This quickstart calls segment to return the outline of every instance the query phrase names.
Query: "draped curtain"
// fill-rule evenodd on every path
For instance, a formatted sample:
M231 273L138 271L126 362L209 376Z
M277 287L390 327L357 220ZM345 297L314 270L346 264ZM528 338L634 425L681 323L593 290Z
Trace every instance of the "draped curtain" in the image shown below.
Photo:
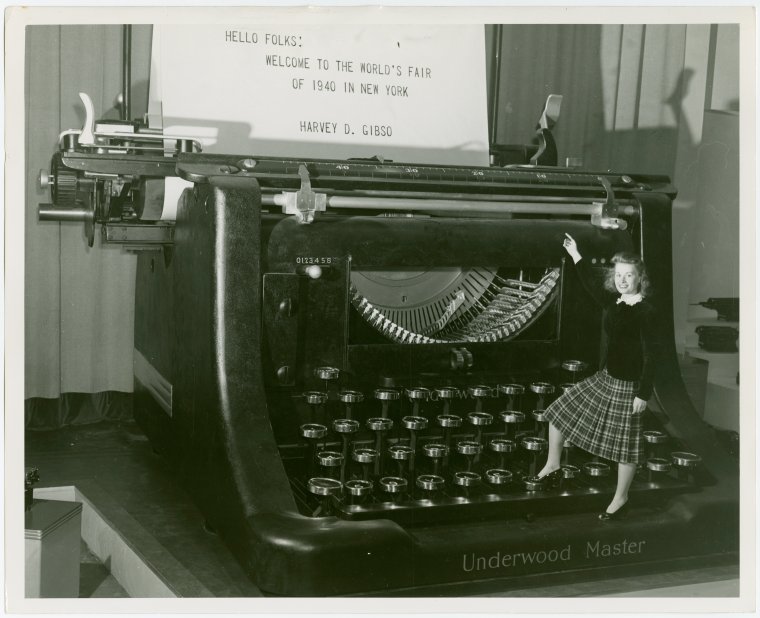
M26 31L25 104L26 128L25 307L25 393L28 411L38 409L44 400L54 400L67 393L131 392L132 376L135 257L117 247L101 246L98 234L93 248L87 248L82 223L38 222L37 205L50 201L50 193L39 188L37 176L41 169L49 169L51 155L56 151L58 135L64 129L82 127L85 113L77 93L84 92L91 96L98 117L119 118L116 99L122 88L122 26L94 26L29 26ZM148 81L150 27L134 27L133 32L133 78L139 83ZM112 398L101 396L94 405L107 416L111 407ZM137 114L146 104L139 95L133 102ZM97 418L98 412L92 412L87 418ZM61 415L71 419L71 413L65 412Z

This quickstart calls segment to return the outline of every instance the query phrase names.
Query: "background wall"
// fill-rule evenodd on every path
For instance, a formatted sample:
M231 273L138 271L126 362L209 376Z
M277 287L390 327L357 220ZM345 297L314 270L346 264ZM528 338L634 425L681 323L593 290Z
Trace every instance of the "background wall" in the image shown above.
M680 191L674 210L674 297L677 344L684 348L693 336L695 315L701 310L688 305L711 296L739 296L738 105L738 25L503 25L496 142L507 144L528 144L548 93L564 94L562 113L555 132L561 159L580 156L587 168L669 174ZM27 143L25 291L26 331L26 397L52 399L69 392L131 391L134 258L117 248L96 246L87 251L80 224L37 223L36 205L50 198L36 186L37 171L48 167L60 130L81 126L84 118L77 92L84 91L92 96L98 115L117 118L116 98L121 90L121 26L34 26L27 29L26 70L26 123ZM151 28L134 26L132 47L133 117L146 111ZM486 55L491 59L494 26L486 26Z

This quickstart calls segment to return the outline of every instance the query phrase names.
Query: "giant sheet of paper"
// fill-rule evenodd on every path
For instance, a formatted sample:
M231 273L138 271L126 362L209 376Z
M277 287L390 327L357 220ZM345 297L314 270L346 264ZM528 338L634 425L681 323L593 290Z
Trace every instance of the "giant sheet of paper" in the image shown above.
M488 141L484 26L460 26L382 25L229 25L154 26L151 86L152 109L161 103L164 131L202 138L205 151L264 156L339 158L380 156L398 162L471 165L488 165Z

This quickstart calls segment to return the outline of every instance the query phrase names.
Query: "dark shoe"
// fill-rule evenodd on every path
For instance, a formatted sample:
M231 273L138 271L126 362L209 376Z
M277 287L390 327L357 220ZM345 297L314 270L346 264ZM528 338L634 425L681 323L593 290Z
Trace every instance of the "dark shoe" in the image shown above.
M624 519L627 515L629 508L630 501L627 501L624 505L620 507L615 511L611 513L606 511L599 514L598 518L602 521L612 521Z
M559 480L562 473L561 468L559 468L541 477L536 476L532 478L538 481L551 483Z

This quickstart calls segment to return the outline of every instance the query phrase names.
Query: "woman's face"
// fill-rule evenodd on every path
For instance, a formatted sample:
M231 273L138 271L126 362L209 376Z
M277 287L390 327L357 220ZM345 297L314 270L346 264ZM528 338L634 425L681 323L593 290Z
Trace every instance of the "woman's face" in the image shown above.
M632 264L618 263L615 266L615 274L614 276L616 288L620 294L635 294L639 291L640 277L636 265Z

